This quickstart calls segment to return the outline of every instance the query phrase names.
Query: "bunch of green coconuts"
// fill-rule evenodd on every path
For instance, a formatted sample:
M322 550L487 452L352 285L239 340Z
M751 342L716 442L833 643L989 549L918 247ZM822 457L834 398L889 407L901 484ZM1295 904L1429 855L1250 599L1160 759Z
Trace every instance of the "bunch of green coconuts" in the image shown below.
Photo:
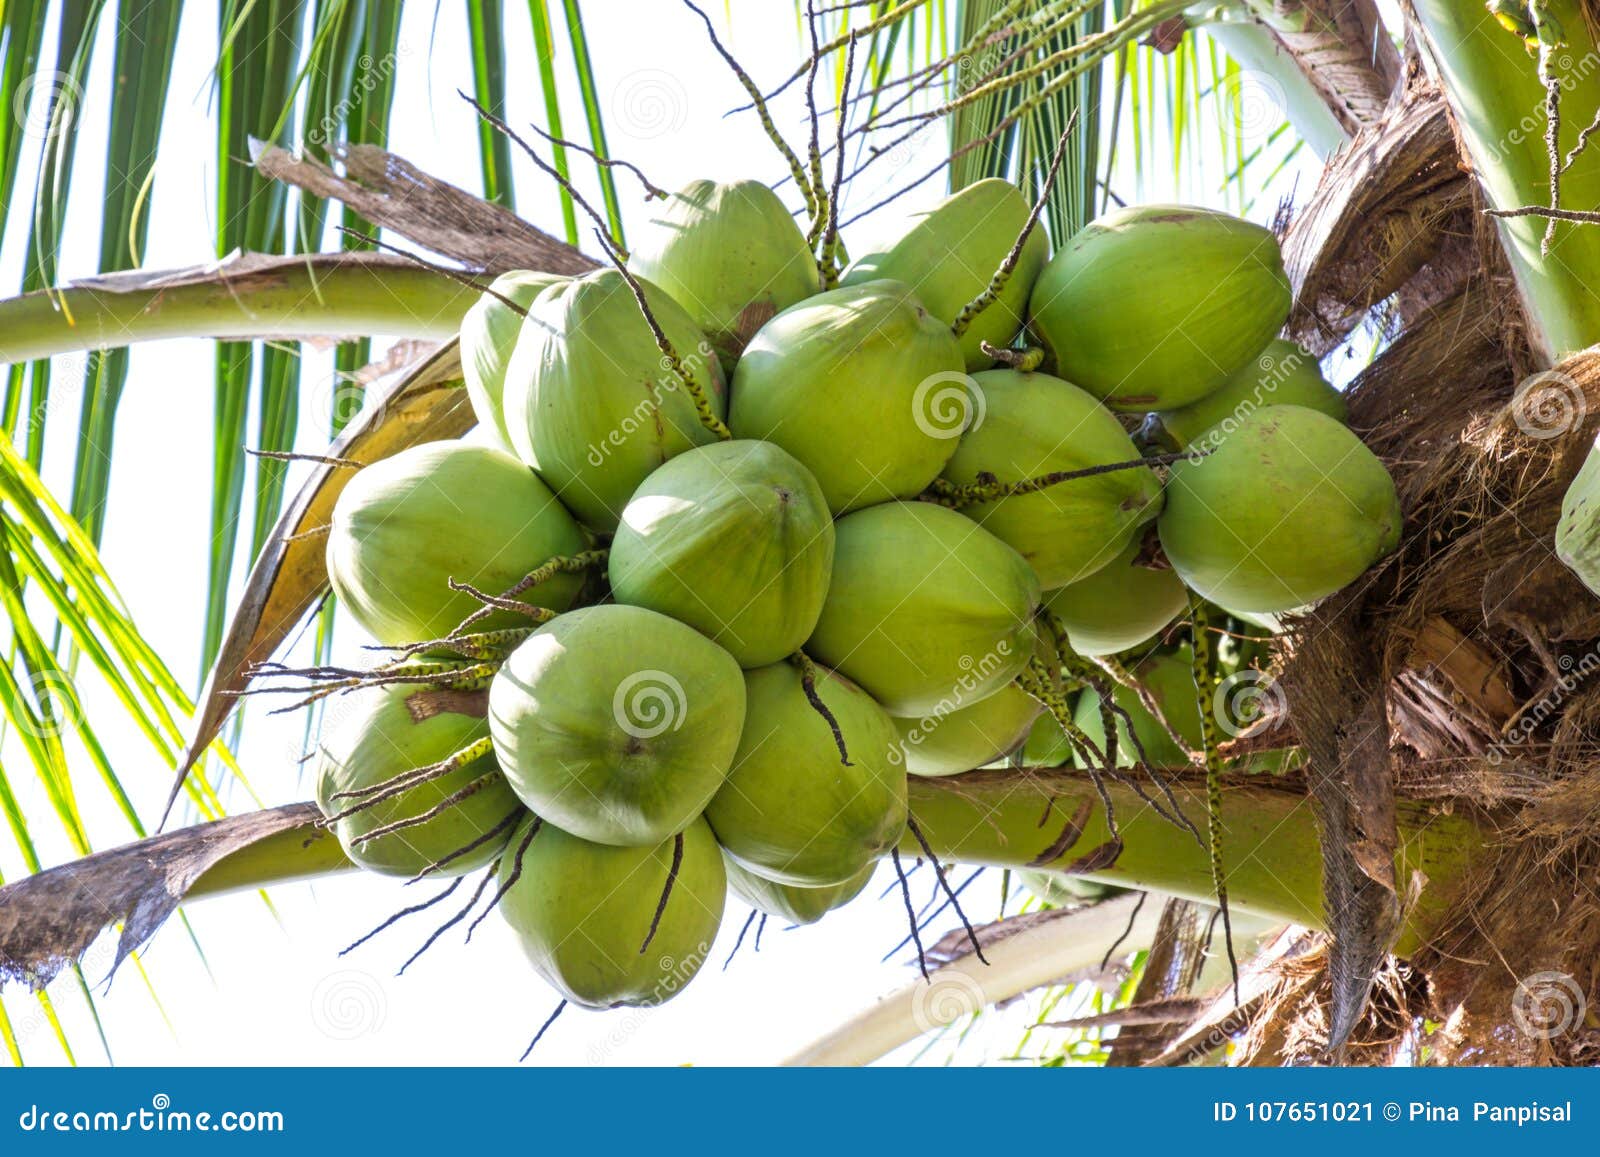
M753 908L803 924L852 899L907 830L907 775L945 776L1003 761L1029 743L1030 763L1083 759L1041 706L1057 694L1066 653L1107 657L1149 644L1198 596L1241 617L1263 619L1309 605L1348 584L1395 546L1401 525L1394 487L1383 466L1343 424L1343 401L1306 354L1278 338L1292 297L1273 234L1227 214L1176 205L1121 209L1097 219L1050 257L1021 192L987 179L912 217L892 242L855 260L828 289L806 237L764 184L697 182L669 198L625 266L570 278L521 271L500 277L462 323L462 367L480 429L465 439L421 445L360 469L337 500L326 554L337 599L379 644L401 650L403 677L364 690L319 753L319 803L352 859L379 873L459 875L497 863L496 903L538 971L567 999L589 1007L656 1004L679 992L710 951L730 888ZM1184 708L1181 655L1151 654L1139 671L1152 687L1172 686L1176 729L1199 732L1192 685ZM1150 448L1195 451L1163 473L1140 461ZM1103 717L1085 691L1076 719L1104 741ZM1145 747L1160 754L1168 734L1152 727Z

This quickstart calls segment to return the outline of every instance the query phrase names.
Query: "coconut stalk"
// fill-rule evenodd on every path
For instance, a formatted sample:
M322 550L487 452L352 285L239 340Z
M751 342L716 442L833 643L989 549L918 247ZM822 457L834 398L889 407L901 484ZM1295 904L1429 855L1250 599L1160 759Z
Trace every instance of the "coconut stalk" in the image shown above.
M1551 203L1550 153L1546 141L1546 87L1539 77L1539 58L1527 52L1518 38L1487 15L1481 4L1464 0L1411 0L1411 21L1422 30L1471 165L1492 208L1499 210ZM1554 223L1548 257L1540 252L1548 224L1542 217L1499 219L1498 231L1514 273L1529 324L1529 342L1548 363L1600 340L1600 298L1592 290L1592 271L1600 267L1600 226L1565 222ZM1549 0L1548 7L1562 28L1565 44L1546 53L1548 74L1560 83L1558 151L1563 162L1600 109L1600 47L1580 0ZM1600 144L1599 140L1577 155L1560 178L1560 200L1563 208L1591 210L1600 204Z
M478 289L400 257L330 254L286 259L243 254L210 268L108 275L0 301L0 362L15 364L76 351L111 348L166 338L297 338L391 334L442 341L454 336L467 309L479 298Z

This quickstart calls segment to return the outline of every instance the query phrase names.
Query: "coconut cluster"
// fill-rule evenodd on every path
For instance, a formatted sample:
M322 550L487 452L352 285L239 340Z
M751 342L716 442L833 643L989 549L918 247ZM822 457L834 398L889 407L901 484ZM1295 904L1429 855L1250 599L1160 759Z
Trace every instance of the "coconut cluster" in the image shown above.
M1019 189L990 179L964 189L834 276L775 195L759 182L697 182L668 199L628 265L568 279L521 271L500 277L462 323L462 369L480 430L463 440L422 445L361 469L337 500L328 541L328 571L337 599L376 640L403 653L321 752L319 802L352 858L380 873L453 875L496 865L496 903L539 972L569 1000L591 1007L659 1003L681 990L710 952L729 889L758 911L803 924L850 900L907 833L907 775L944 776L1010 759L1089 766L1115 745L1119 762L1190 759L1129 690L1112 716L1091 688L1067 702L1083 660L1145 648L1135 672L1158 690L1188 678L1187 659L1150 644L1198 597L1238 615L1272 616L1308 605L1349 583L1396 544L1400 518L1388 473L1343 422L1342 401L1307 355L1278 339L1291 300L1273 234L1227 214L1168 205L1108 213L1051 256ZM1200 721L1176 690L1168 721L1197 746ZM1144 462L1148 451L1190 450L1166 472ZM1105 726L1133 727L1113 746Z

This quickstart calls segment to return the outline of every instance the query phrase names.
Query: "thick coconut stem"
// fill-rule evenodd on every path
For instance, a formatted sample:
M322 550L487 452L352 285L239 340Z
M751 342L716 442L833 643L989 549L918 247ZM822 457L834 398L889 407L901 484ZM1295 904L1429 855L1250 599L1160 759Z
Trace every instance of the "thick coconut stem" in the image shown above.
M721 440L730 440L733 436L725 423L715 414L705 393L688 369L660 326L647 301L641 284L626 267L623 255L609 244L603 234L597 231L596 236L612 261L614 267L628 285L647 324L665 364L691 399L701 424Z
M802 651L796 651L790 661L799 669L804 693L810 706L829 726L843 766L852 766L842 731L837 719L821 698L816 685L817 667L814 661Z
M1059 172L1067 143L1077 124L1078 110L1074 108L1061 135L1037 197L1013 245L983 291L962 309L952 324L952 333L958 338L962 337L975 319L996 302L1013 274L1028 240L1045 206L1052 186Z
M684 0L685 5L702 19L712 45L733 72L749 96L765 133L781 154L804 198L807 211L814 219L817 214L817 197L801 166L799 159L778 130L771 116L765 99L747 73L720 41L711 20L703 10L690 0Z
M1218 906L1222 915L1226 951L1230 967L1236 1004L1240 1002L1239 970L1234 948L1223 858L1222 803L1221 779L1223 771L1220 739L1212 701L1215 688L1212 648L1203 604L1197 599L1191 599L1193 676L1198 702L1206 774L1208 854Z
M1012 482L1000 482L987 472L980 472L981 481L967 484L956 484L943 479L936 479L920 499L954 509L958 509L1015 496L1033 493L1070 481L1126 470L1169 465L1180 460L1197 458L1205 455L1184 451L1072 470L1058 471Z
M986 341L980 341L980 348L985 355L990 357L1003 366L1025 373L1036 371L1044 360L1047 352L1041 347L1029 347L1021 350L997 347Z

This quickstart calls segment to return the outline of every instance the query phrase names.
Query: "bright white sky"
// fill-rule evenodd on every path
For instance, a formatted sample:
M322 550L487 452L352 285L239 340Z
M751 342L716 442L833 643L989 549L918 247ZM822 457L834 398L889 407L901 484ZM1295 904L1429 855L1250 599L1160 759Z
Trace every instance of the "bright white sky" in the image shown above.
M175 921L144 956L165 1017L130 966L98 1006L119 1064L493 1064L513 1062L556 1002L496 917L463 948L457 928L400 979L393 971L426 936L448 903L386 933L342 961L335 953L393 911L421 899L390 881L355 875L275 890L272 911L255 895L198 904L188 910L205 962ZM860 901L810 929L785 932L770 920L759 957L746 946L729 972L719 971L746 914L732 902L711 966L683 995L659 1010L601 1015L569 1011L543 1041L535 1062L572 1064L729 1064L774 1062L913 975L906 956L878 962L906 933L899 894L875 899L893 878L885 867ZM206 570L213 384L212 343L195 340L137 347L119 418L105 557L140 625L182 681L196 680ZM753 117L722 118L744 95L705 41L698 20L676 5L593 0L585 7L612 149L670 189L696 177L774 176L782 171ZM208 262L214 257L214 130L208 76L215 54L216 5L193 1L186 8L154 194L146 266L158 268ZM407 6L391 148L432 173L476 189L478 168L474 119L453 93L471 83L461 4ZM63 277L95 272L111 52L108 18L86 99ZM750 72L769 86L799 59L799 29L790 0L735 5L731 45ZM307 798L310 787L297 779L303 721L269 718L253 709L239 759L269 803ZM98 686L81 688L121 775L146 818L159 814L168 774ZM84 360L59 358L45 473L58 494L67 494ZM541 117L526 7L506 5L512 124ZM63 839L46 822L48 804L14 745L2 748L47 863L70 858ZM306 359L300 450L321 450L332 381L330 353ZM12 988L5 997L29 1064L56 1064L64 1060L33 1001ZM532 165L518 162L518 211L547 230L561 228L557 198ZM52 989L82 1064L103 1061L82 1001L70 979ZM1020 1040L1025 1008L987 1019L962 1058L1003 1053ZM81 801L102 846L129 838L104 793L84 778ZM0 248L0 284L17 285L27 216L17 212ZM944 135L935 131L881 179L920 175L940 160ZM963 895L975 919L993 915L1001 880L996 872ZM1144 200L1177 199L1164 167L1146 158ZM1277 183L1284 190L1298 176L1302 198L1315 181L1315 160L1305 155ZM636 230L646 214L635 185L619 174L627 220ZM1215 171L1181 195L1226 207ZM937 179L882 216L892 217L943 195ZM577 135L578 95L562 60L569 135ZM851 191L846 210L875 203L882 186L862 182ZM110 953L105 939L87 961L92 982L104 976ZM342 657L360 659L353 626L340 622ZM0 850L0 870L13 879L23 870L9 851ZM779 120L798 139L797 108L785 105ZM919 907L933 882L925 871L914 882ZM1275 199L1262 196L1250 215L1268 217ZM1256 112L1263 137L1277 118ZM724 7L708 5L725 30ZM19 201L32 183L25 168Z

